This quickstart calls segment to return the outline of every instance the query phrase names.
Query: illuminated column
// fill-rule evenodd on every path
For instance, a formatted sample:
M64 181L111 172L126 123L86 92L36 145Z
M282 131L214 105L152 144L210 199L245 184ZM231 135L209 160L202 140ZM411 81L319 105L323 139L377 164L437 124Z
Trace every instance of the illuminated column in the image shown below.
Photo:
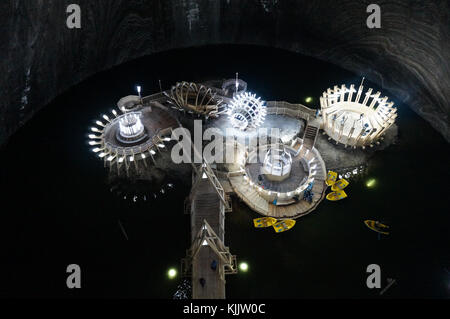
M380 96L381 92L378 91L373 97L373 99L369 107L372 108L374 108L375 104L378 100L379 96Z
M352 100L353 93L355 92L354 85L352 84L351 83L350 90L347 101L348 102Z
M121 137L125 138L125 139L129 140L140 137L144 132L144 127L140 119L140 113L134 112L130 112L132 113L127 113L122 116L119 120L119 128Z
M365 97L362 103L365 107L366 106L369 98L372 92L372 88L368 88L370 89L366 92Z
M340 97L339 102L343 102L345 97L346 89L346 88L344 84L342 84L341 89L341 93Z
M363 90L363 86L361 84L360 87L359 87L357 95L355 101L357 103L359 103L360 98Z

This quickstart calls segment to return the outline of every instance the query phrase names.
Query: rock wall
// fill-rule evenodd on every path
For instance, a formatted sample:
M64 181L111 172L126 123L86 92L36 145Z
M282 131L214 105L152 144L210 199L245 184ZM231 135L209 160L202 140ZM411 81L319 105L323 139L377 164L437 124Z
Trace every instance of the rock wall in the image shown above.
M366 77L388 89L425 119L450 142L449 112L450 108L450 4L448 0L421 1L415 0L375 1L381 8L381 29L369 29L366 25L367 7L372 1L352 0L160 0L148 1L142 0L3 0L0 4L0 145L37 111L62 92L92 74L141 56L174 48L225 43L265 45L289 50L316 57L336 64ZM67 29L66 24L66 6L75 2L81 6L81 29Z

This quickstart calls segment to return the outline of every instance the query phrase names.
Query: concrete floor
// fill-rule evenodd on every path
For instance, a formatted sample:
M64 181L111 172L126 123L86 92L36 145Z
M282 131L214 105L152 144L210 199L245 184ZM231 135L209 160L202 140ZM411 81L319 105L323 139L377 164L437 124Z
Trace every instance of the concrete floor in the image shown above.
M261 125L260 129L253 129L245 131L242 131L232 128L229 121L228 116L221 116L217 119L212 120L204 127L211 128L217 128L222 131L224 136L230 136L235 135L239 139L243 140L246 139L246 144L248 144L248 139L252 139L262 134L261 129L267 129L267 133L271 134L270 133L272 128L280 130L280 137L285 136L293 137L298 134L303 132L304 128L304 122L298 119L281 115L270 114L266 116L265 122Z
M320 132L316 142L315 146L321 154L322 157L326 165L327 169L340 170L347 168L362 166L365 166L369 160L374 154L376 151L381 150L396 142L398 128L395 124L387 130L385 138L381 143L381 144L373 148L367 148L363 151L361 148L353 149L349 147L345 148L342 144L337 145L332 141L328 141L328 136L324 135Z

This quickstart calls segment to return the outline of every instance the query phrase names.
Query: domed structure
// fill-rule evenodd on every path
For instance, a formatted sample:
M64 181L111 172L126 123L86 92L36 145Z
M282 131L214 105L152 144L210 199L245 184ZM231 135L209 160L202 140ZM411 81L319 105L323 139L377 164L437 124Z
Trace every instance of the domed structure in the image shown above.
M346 146L359 147L373 146L373 145L395 121L397 114L392 102L388 102L388 96L380 98L381 92L372 93L373 89L371 87L363 94L364 88L361 83L358 91L356 91L353 84L348 89L344 84L340 88L336 86L332 89L327 90L320 99L324 131L328 134L331 139Z
M228 112L231 124L235 128L239 129L243 131L250 128L257 128L264 122L266 114L266 108L265 103L259 96L257 99L256 94L245 92L240 94L236 95L230 103Z
M185 82L180 82L171 88L170 93L162 92L169 98L168 102L175 108L179 110L194 114L197 114L206 118L213 117L217 117L222 113L226 111L225 107L221 107L223 103L222 99L216 98L216 94L212 90L212 89L201 84Z

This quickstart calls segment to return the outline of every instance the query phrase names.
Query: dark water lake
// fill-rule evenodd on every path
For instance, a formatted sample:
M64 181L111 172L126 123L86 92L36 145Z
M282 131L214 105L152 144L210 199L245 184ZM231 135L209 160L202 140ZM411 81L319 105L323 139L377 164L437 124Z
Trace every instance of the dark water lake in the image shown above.
M304 103L306 96L314 97L313 105L318 105L318 99L324 90L335 85L360 83L360 76L321 61L280 50L249 46L216 46L171 51L139 59L93 76L58 97L18 131L0 151L1 224L0 251L1 272L0 297L125 297L172 298L180 279L170 280L166 273L171 266L177 268L189 245L189 217L183 213L183 202L189 191L189 186L175 180L173 190L155 200L137 204L110 191L103 162L96 158L87 142L88 130L101 114L109 113L121 97L134 93L135 84L141 84L146 95L159 91L158 78L165 90L178 81L200 81L233 77L238 71L251 90L267 100L281 100ZM383 93L395 101L399 111L399 139L397 144L375 154L366 176L352 182L348 188L349 198L339 202L323 201L315 212L298 220L296 226L286 233L276 234L270 229L253 229L252 219L258 216L237 199L233 203L233 212L226 216L226 243L239 260L249 263L249 272L227 277L227 297L234 298L379 298L379 290L369 290L366 285L366 267L370 264L381 265L383 288L388 278L394 278L397 282L381 297L450 298L450 215L448 207L449 145L432 127L383 88ZM77 263L82 269L82 289L70 290L66 287L66 266ZM391 226L391 235L380 238L363 224L364 219L382 220ZM368 188L365 183L373 177L376 181L375 187ZM119 226L119 219L126 230L129 240L125 238Z

